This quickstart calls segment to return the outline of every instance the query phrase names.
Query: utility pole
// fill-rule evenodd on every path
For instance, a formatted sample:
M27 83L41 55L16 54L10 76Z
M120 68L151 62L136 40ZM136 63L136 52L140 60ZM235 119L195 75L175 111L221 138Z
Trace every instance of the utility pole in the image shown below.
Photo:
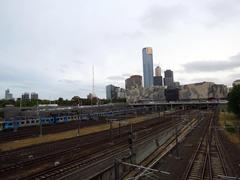
M17 122L16 118L13 118L14 126L14 132L17 132Z
M112 135L113 137L112 128L112 119L109 120L110 126L110 130L109 128L110 132L109 131L110 135L110 139L111 143L113 143L113 139Z
M14 132L17 132L18 126L16 118L13 118L14 126ZM20 100L20 111L21 113L22 105L22 97Z
M37 118L39 121L40 128L40 132L39 136L42 136L42 124L41 119L39 113L39 109L38 100L37 102Z
M121 135L121 127L120 118L118 121L119 129L119 133L118 131L119 135L119 139Z
M81 115L79 113L79 108L81 109L81 107L80 107L79 106L79 101L78 103L78 107L77 111L78 117L78 131L77 136L80 136L80 129L81 117L80 118ZM81 105L82 107L82 102L81 100Z
M129 132L128 140L129 150L130 162L132 163L133 149L133 136L132 132L133 131Z
M180 117L179 116L175 116L171 115L172 118L177 117L174 119L175 127L175 136L176 150L176 158L179 159L180 158L179 155L178 142L178 127L176 119Z
M160 120L161 112L161 106L159 104L159 118Z
M116 159L115 158L114 165L115 179L116 180L120 180L119 172L119 168L120 162Z

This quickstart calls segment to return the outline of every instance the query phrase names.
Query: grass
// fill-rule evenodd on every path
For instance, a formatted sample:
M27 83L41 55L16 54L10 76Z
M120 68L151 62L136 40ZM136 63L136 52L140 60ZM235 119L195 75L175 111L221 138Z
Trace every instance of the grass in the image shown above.
M221 127L223 127L225 131L225 133L230 141L235 144L240 144L240 136L239 136L237 128L238 124L240 124L240 118L231 113L227 112L221 112L219 116L219 120Z
M62 140L72 138L77 136L77 129L74 130L68 131L67 131L59 133L44 135L40 137L37 137L25 139L14 141L12 141L5 143L0 144L0 151L7 151L21 148L33 145ZM101 124L99 125L81 128L80 131L80 136L81 136L102 131L107 130L111 127L110 126L109 124ZM125 126L132 123L133 124L139 123L143 121L151 119L158 116L157 112L156 114L152 114L145 116L141 116L134 118L127 119L127 120L122 123L121 122L121 126ZM112 125L113 128L118 128L118 122L114 123Z

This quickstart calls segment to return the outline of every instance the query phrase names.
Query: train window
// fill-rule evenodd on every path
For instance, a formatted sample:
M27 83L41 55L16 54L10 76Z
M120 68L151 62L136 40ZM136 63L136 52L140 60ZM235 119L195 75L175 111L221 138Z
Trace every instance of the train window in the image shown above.
M24 121L22 121L21 124L24 124Z
M31 121L26 121L27 124L31 123L29 122Z
M10 126L11 126L14 124L12 123L7 124Z
M34 123L34 120L32 120L31 123Z
M37 120L36 123L39 123L39 120Z

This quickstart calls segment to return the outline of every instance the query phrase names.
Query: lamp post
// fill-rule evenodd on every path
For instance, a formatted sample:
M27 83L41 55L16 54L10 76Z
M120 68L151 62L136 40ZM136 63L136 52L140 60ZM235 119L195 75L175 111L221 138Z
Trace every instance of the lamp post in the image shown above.
M78 118L78 129L77 136L80 136L80 128L82 113L82 107L81 107L82 106L82 102L82 100L80 105L81 105L81 106L80 107L79 107L79 99L78 101L78 106L77 110ZM79 113L79 109L80 108L80 114Z
M39 120L40 132L39 136L42 136L42 124L39 112L39 108L38 101L37 102L37 119Z

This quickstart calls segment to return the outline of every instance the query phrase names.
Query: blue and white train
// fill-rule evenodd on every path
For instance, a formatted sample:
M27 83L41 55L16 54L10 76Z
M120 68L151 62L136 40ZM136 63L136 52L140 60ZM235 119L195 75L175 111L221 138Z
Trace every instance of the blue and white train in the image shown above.
M40 118L36 118L36 116L31 118L31 117L26 118L24 117L17 117L9 119L4 119L4 121L2 122L0 122L0 130L9 129L19 128L23 127L36 126L40 125L40 122L43 125L49 125L61 123L66 123L71 121L75 121L79 119L80 117L81 121L84 121L93 120L97 118L95 117L112 117L123 116L127 114L135 113L137 111L142 111L143 108L133 108L135 109L119 110L115 111L99 112L88 114L81 114L80 113L79 118L77 114L71 115L60 115L58 116L56 115L44 117L42 115Z

